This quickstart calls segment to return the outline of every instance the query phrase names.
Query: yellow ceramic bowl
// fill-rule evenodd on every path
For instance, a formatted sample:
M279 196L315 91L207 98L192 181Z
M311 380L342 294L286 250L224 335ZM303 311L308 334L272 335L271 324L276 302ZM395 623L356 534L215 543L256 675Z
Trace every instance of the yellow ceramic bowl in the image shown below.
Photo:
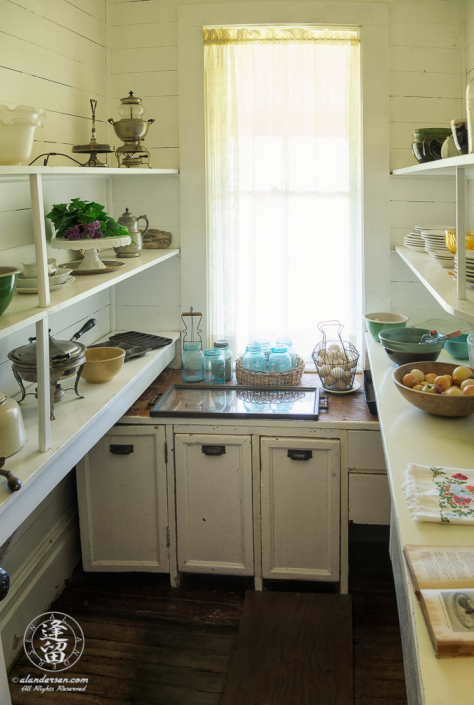
M456 230L445 230L445 243L447 248L452 254L456 254ZM474 250L474 232L467 230L465 235L466 239L466 250Z
M102 347L100 348L92 348L86 349L85 354L86 360L82 374L82 378L87 382L93 384L99 384L111 381L117 374L123 366L126 351L115 347Z

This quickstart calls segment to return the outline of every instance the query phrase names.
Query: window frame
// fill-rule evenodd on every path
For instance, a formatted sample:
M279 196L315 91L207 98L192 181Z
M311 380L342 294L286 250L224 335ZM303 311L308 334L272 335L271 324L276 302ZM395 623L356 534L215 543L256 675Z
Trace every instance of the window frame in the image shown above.
M205 135L204 59L202 29L209 26L290 25L322 25L359 28L361 43L361 228L363 244L363 291L365 295L365 311L390 306L390 248L389 195L390 148L389 139L389 9L387 4L347 2L329 3L316 1L294 0L290 3L276 0L254 2L202 4L178 6L178 48L180 167L180 227L182 252L181 287L182 310L192 308L203 312L203 341L208 340L208 305L210 293L208 285L208 258Z

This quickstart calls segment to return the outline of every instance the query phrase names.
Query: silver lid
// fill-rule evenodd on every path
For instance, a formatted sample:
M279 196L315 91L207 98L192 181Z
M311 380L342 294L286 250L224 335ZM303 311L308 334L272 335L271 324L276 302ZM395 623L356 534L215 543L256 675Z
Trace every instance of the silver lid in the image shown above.
M56 340L50 336L49 341L49 355L51 363L64 361L81 355L85 347L81 344L76 342L61 340ZM16 361L25 364L36 366L37 356L37 346L35 338L29 338L30 344L17 348L10 352L8 356L12 361Z
M225 340L216 340L218 341L214 341L214 347L217 348L225 348L230 347L229 342Z

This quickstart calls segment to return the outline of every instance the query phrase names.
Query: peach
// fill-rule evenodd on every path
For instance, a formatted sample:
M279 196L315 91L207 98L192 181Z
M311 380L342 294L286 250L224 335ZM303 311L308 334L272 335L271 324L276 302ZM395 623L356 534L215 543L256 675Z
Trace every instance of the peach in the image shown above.
M419 382L418 378L414 375L410 373L404 376L402 381L404 385L410 388L412 388L416 385L420 383Z
M415 369L410 372L410 373L418 378L419 382L423 382L425 378L425 377L424 373L421 370Z
M411 388L417 391L422 391L424 385L422 384L418 384Z
M458 386L453 386L444 392L445 395L454 396L459 395L463 395L463 393Z
M438 376L434 373L429 373L425 375L425 380L424 380L426 384L434 384L437 377Z
M454 385L453 384L453 379L451 375L447 374L444 374L446 375L442 375L448 378L450 382L450 386Z
M449 381L447 377L443 376L437 376L435 380L435 384L439 385L441 387L442 391L445 391L451 386Z
M465 387L463 391L462 390L463 395L474 395L474 385L470 385L466 387Z
M472 370L465 366L460 366L455 368L453 372L453 380L459 387L461 383L467 379L474 377Z
M463 392L467 386L471 386L474 385L474 379L466 379L461 383L460 388Z

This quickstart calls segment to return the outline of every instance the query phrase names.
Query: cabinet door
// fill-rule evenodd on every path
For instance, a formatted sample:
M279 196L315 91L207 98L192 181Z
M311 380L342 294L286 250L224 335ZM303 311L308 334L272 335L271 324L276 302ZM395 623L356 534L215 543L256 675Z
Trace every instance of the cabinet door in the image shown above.
M253 575L253 563L252 489L251 474L251 439L247 436L179 434L175 436L178 566L180 571L191 572Z
M261 442L261 453L262 553L263 578L339 581L340 530L340 442L331 440L284 438L263 438Z
M167 493L166 470L164 454L165 442L165 427L141 426L116 426L111 429L85 457L77 467L77 478L81 536L84 569L91 571L134 571L167 572L169 568L167 541Z

